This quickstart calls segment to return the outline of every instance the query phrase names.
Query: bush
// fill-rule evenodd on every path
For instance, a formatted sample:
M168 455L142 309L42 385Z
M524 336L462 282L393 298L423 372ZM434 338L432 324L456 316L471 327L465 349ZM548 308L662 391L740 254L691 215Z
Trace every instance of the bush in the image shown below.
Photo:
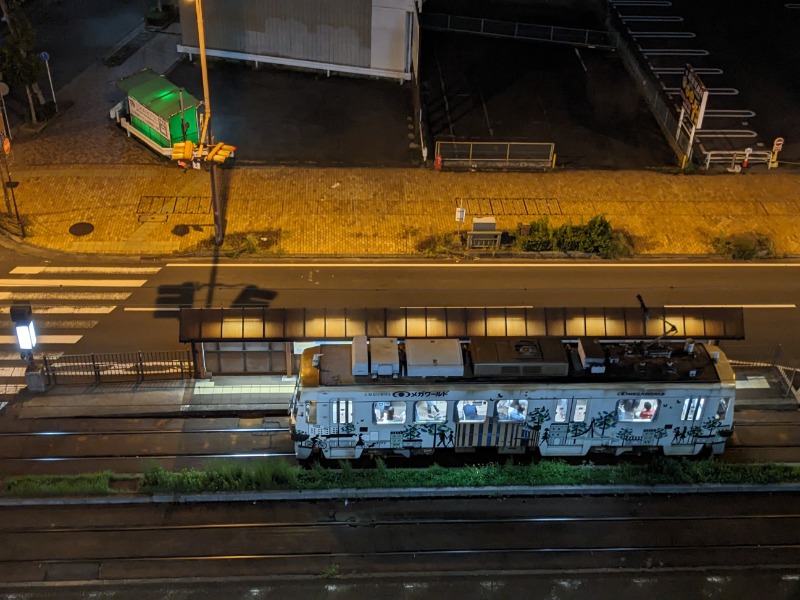
M518 236L517 244L523 251L538 252L556 251L565 252L578 252L598 255L605 258L617 258L630 255L632 251L631 245L622 232L614 231L610 223L603 214L594 217L586 224L582 225L564 224L556 228L551 227L546 216L531 223L529 227L530 231L520 232Z
M712 245L716 252L734 260L750 260L754 258L767 258L775 256L775 249L774 244L770 237L766 235L757 233L747 233L722 237L717 237L712 239Z

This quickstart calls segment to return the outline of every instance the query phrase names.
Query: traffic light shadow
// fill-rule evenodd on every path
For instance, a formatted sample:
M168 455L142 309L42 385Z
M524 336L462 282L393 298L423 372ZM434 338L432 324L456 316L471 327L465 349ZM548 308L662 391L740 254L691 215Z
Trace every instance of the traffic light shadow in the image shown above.
M157 290L156 307L153 318L162 319L172 318L176 319L180 318L180 308L193 308L198 290L206 288L211 288L213 284L204 284L197 282L185 282L177 285L160 285ZM254 307L268 307L277 295L277 291L261 288L253 284L244 286L231 303L229 308Z
M238 295L231 304L231 308L246 307L268 307L272 300L278 295L275 291L260 288L254 285L247 285Z
M154 314L154 318L174 318L176 319L180 317L180 308L184 307L191 308L194 303L195 293L200 284L193 282L186 282L176 285L159 285L155 304L157 309Z

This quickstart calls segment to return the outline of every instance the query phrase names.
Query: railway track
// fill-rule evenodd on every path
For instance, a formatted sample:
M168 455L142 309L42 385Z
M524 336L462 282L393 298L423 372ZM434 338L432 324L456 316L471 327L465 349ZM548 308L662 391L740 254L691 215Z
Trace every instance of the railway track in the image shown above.
M221 460L245 462L277 457L294 460L293 448L288 436L288 420L284 417L273 419L250 419L260 425L239 425L237 419L135 420L61 420L41 423L38 431L0 431L0 472L6 475L37 474L71 474L107 470L122 473L137 473L152 465L160 465L171 470L206 466L212 461Z
M5 582L175 579L201 577L233 578L259 576L317 576L334 566L339 576L428 574L455 572L559 572L572 574L621 569L651 573L679 569L733 570L796 565L800 559L800 514L794 510L797 494L750 497L733 494L721 506L716 498L696 496L676 504L673 499L636 496L625 498L566 498L557 503L536 499L474 500L469 503L440 500L343 503L339 501L282 505L247 503L170 507L131 506L12 508L0 528L5 543L0 548L0 580Z

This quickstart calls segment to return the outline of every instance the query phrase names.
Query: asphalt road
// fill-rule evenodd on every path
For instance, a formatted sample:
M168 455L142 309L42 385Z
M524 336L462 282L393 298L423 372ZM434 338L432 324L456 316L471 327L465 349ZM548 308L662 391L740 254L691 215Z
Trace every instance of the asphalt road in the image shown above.
M307 262L255 263L225 260L216 265L205 260L134 262L112 263L97 261L44 261L3 252L0 256L3 277L13 284L2 303L31 300L35 307L109 305L110 312L97 316L70 315L71 319L97 321L86 331L72 331L82 337L67 350L73 353L179 349L177 308L181 306L206 307L257 305L281 308L401 307L436 306L637 307L636 294L641 294L649 306L744 306L747 345L782 344L789 355L800 356L800 340L786 333L800 328L800 315L796 307L800 291L797 263L618 263L590 262L504 263L500 262L440 263L419 262L405 263L311 263ZM96 288L72 287L69 282L90 277L100 280ZM26 266L44 270L32 274L10 273L13 269ZM112 269L109 275L90 270L100 268ZM39 334L64 333L44 328ZM147 271L125 273L129 268Z

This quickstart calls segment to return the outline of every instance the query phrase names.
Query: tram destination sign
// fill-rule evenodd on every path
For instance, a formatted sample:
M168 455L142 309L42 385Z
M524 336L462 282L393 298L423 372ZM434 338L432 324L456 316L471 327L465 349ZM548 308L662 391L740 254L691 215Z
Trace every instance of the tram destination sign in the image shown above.
M684 70L681 87L681 96L683 109L689 117L691 121L697 129L702 128L704 114L708 97L708 91L691 65L687 63Z

